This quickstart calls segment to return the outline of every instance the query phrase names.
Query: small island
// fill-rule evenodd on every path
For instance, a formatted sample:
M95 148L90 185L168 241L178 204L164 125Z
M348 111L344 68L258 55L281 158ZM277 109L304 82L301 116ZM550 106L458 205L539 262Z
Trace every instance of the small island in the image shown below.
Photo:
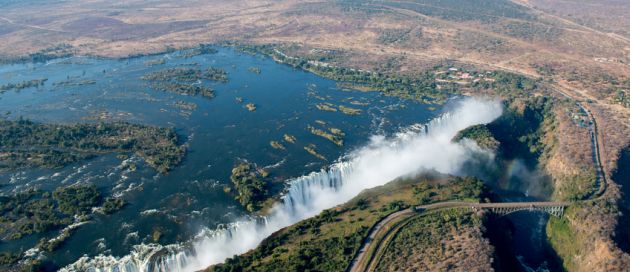
M0 86L0 93L2 93L11 90L15 90L17 91L28 88L37 87L43 86L48 79L44 78L45 79L38 79L28 80L17 83L9 83L1 85Z
M336 145L339 146L343 146L344 142L343 141L343 135L345 135L341 130L337 129L330 129L331 133L325 131L321 129L316 128L312 126L308 125L307 128L312 134L323 137L323 138L327 139L332 142Z
M284 134L283 139L284 137L284 141L286 141L288 143L294 144L297 140L295 136L288 134Z
M230 179L236 192L236 198L242 206L246 208L250 212L254 212L259 210L263 207L263 203L269 198L269 182L267 181L268 173L262 169L257 168L255 164L244 162L242 162L232 169Z
M282 150L286 150L286 149L280 142L276 141L271 141L270 144L274 149Z
M249 103L245 105L246 109L252 112L256 110L257 108L255 104L253 103Z
M256 74L261 74L261 69L257 67L249 67L248 70L249 71Z
M326 157L318 153L316 149L316 145L312 144L310 144L304 147L305 152L306 151L310 154L321 160L326 161L327 161Z
M200 83L202 79L217 82L224 83L228 82L227 72L223 69L211 67L204 70L195 68L187 68L180 67L176 68L170 68L149 73L141 77L141 79L151 82L151 88L156 90L184 95L191 95L193 96L200 95L207 98L214 98L214 91L212 88L199 84L192 84L195 83Z

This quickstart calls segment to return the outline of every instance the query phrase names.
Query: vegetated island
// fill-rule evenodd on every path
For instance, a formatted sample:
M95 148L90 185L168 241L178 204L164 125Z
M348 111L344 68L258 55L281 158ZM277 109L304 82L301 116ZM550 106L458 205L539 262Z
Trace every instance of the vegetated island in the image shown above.
M268 179L269 174L264 169L258 168L252 163L242 162L232 169L230 179L235 190L235 197L244 208L251 212L259 211L265 206L265 202L274 201L270 197L270 182ZM226 191L231 193L231 188L227 187Z
M282 150L286 150L286 149L280 142L276 141L271 141L270 144L274 149Z
M20 119L16 121L0 120L0 169L15 169L29 167L37 167L56 168L101 154L110 153L134 153L143 158L152 167L161 173L165 173L181 162L185 154L185 147L178 145L178 137L173 128L164 128L126 123L109 123L65 125L36 123L28 120Z
M247 110L252 112L256 110L257 108L257 106L253 103L247 103L245 106L245 107Z
M42 234L46 236L40 239L35 248L50 252L55 251L72 233L81 223L89 220L94 212L105 214L111 214L123 208L126 203L122 198L103 197L93 184L77 184L56 188L52 193L46 191L31 189L8 196L0 196L0 240L4 241L20 239L35 234ZM14 265L23 257L23 252L15 250L0 253L0 264L7 265ZM47 234L61 229L59 234L51 238ZM36 262L31 261L30 265L38 266Z
M331 128L329 129L330 133L318 128L308 125L307 128L312 134L322 137L326 139L327 139L333 143L338 146L343 146L344 142L342 137L346 134L339 129L335 128Z
M59 87L67 87L78 86L91 85L96 84L96 80L86 79L82 80L79 78L71 78L69 77L65 80L63 80L58 82L54 82L52 86Z
M44 78L42 79L38 79L28 80L17 83L9 83L1 85L0 86L0 93L3 93L7 91L14 90L18 91L23 89L43 86L48 79Z
M249 71L256 74L261 74L261 69L257 67L249 67L248 70Z
M298 139L294 136L289 134L284 134L283 137L284 141L288 143L295 144L295 143L297 140Z
M206 80L224 83L228 82L227 72L223 69L211 67L204 70L195 68L172 68L148 73L140 78L151 82L151 87L157 90L185 95L200 95L209 98L214 97L214 89L201 85L202 84L196 85L190 84L190 83L202 80Z
M334 104L327 102L323 102L325 103L319 103L315 105L318 110L324 111L335 112L339 111L347 115L358 115L362 113L362 110L342 105L336 106Z
M316 145L314 144L310 144L306 146L304 146L304 150L308 152L310 154L321 160L326 161L327 161L326 157L318 153L316 149Z

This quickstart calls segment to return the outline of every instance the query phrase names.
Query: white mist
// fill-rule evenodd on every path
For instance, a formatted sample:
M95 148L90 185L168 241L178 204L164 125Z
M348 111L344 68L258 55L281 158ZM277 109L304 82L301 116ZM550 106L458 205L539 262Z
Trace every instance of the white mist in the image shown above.
M315 172L291 181L289 192L283 197L283 201L275 205L269 215L261 220L245 220L231 225L225 229L201 233L193 243L193 249L184 251L177 245L164 246L156 245L140 245L129 255L119 258L108 256L98 256L92 259L85 257L62 270L71 271L196 271L221 262L230 257L244 253L254 248L265 238L280 229L317 214L324 210L346 202L366 189L382 185L399 177L421 172L427 170L433 170L447 174L457 174L473 153L481 151L476 145L468 141L454 143L450 140L461 130L473 125L489 123L501 115L503 106L498 101L473 98L466 98L456 102L456 106L449 112L427 124L428 132L409 130L398 134L394 137L373 136L369 144L349 154L344 161L332 165L328 171Z

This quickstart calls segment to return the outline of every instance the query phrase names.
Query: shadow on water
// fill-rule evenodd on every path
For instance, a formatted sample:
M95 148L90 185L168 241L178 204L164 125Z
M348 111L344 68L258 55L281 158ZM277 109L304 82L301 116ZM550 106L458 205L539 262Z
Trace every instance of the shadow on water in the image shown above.
M495 249L495 261L493 264L495 270L500 271L523 271L528 272L559 271L563 271L561 259L556 253L548 242L545 231L545 226L549 218L546 213L538 212L533 213L529 212L519 212L500 217L492 215L488 217L486 224L486 235Z
M542 150L538 148L539 144L536 139L545 117L547 101L541 100L519 112L508 107L501 117L487 126L493 136L500 144L494 166L487 169L480 167L475 168L485 173L474 173L472 174L486 180L487 184L502 202L546 201L550 199L553 189L551 178L538 166L538 159ZM517 212L501 217L490 215L485 225L487 229L486 235L495 249L495 255L494 268L498 271L563 271L561 260L549 243L546 234L545 228L549 218L548 214L540 212Z
M621 199L619 207L622 214L619 219L618 223L615 230L615 243L625 252L630 254L630 228L627 227L630 225L630 199L628 199L630 196L630 146L626 146L622 151L618 162L617 169L612 175L612 179L621 186Z

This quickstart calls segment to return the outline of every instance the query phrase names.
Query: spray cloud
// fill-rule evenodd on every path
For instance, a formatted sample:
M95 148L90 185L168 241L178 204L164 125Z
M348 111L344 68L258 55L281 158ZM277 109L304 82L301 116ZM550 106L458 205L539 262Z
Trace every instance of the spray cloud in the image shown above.
M254 248L264 239L276 231L306 218L314 216L324 210L346 202L365 189L382 185L399 177L413 174L426 170L433 170L447 174L458 174L464 164L474 154L481 151L477 145L469 141L454 143L450 141L459 131L473 125L489 123L501 115L503 106L498 101L473 98L466 98L458 101L456 106L449 112L431 122L420 129L409 129L389 138L381 136L373 136L368 145L352 152L343 161L333 164L330 169L317 172L292 180L288 192L281 201L274 206L267 217L256 220L251 219L235 223L223 229L201 233L192 244L192 249L186 250L177 245L163 246L158 245L138 246L132 254L119 258L108 256L98 256L92 259L85 257L63 269L65 270L118 271L196 271L221 262L234 255L243 253Z

